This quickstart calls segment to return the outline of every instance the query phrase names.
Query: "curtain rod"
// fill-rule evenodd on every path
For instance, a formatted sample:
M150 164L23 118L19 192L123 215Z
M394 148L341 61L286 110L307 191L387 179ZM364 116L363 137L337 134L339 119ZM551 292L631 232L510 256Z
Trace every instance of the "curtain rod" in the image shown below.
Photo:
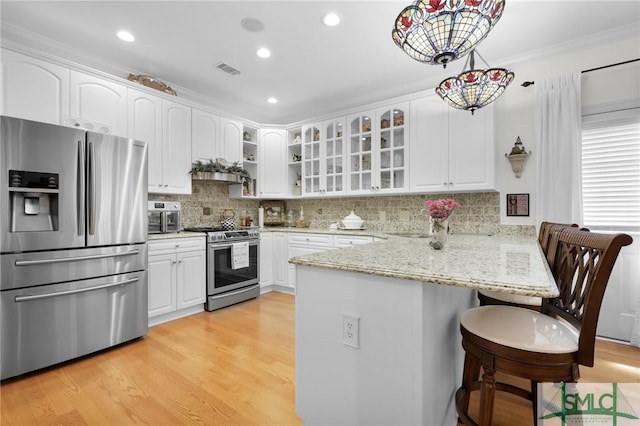
M637 59L633 59L616 63L602 66L585 70L581 71L582 74L604 69L630 63L640 61L640 58L635 58ZM534 84L534 81L526 81L521 84L522 87L527 87Z

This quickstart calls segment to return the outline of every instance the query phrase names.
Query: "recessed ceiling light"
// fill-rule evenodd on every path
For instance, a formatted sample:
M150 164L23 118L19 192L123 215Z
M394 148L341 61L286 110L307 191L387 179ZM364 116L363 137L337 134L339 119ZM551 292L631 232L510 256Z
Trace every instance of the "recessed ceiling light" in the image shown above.
M119 38L124 41L129 42L133 42L135 39L135 37L130 33L128 31L122 30L117 33L118 38Z
M271 52L266 48L263 47L263 48L258 49L256 53L260 58L267 58L271 56Z
M278 101L275 97L271 97L266 101L271 104L276 104Z
M327 26L334 27L332 26L337 26L340 22L341 20L339 16L335 13L326 13L322 18L322 23Z

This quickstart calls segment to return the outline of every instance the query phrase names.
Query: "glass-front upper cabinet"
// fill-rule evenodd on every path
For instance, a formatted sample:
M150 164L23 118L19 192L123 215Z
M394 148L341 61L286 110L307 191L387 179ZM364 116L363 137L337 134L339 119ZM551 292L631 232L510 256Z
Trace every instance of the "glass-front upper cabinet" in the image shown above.
M348 117L349 135L348 166L349 188L349 192L353 193L362 192L369 192L373 191L375 187L373 178L372 165L373 156L372 153L374 119L375 115L373 111L363 113Z
M348 126L348 189L350 193L402 192L408 189L408 174L405 166L408 154L407 147L408 133L404 130L409 128L406 121L409 109L408 102L389 107L381 108L377 110L352 115L347 118Z
M320 189L321 179L320 175L321 171L320 164L321 132L320 128L321 124L309 124L302 127L302 153L303 193L308 194L319 193Z
M405 122L405 115L408 115L408 109L394 108L384 110L378 115L379 133L379 150L378 154L379 174L379 186L381 190L397 190L404 189L406 185L405 161L405 145L406 141Z
M322 166L323 184L320 189L321 193L332 194L340 193L344 191L344 129L344 118L340 118L323 122L322 156L324 161Z

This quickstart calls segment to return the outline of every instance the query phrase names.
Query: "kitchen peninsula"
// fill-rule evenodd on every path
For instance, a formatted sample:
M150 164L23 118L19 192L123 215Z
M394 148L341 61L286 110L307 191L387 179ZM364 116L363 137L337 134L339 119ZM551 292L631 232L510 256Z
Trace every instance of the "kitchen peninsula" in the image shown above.
M461 312L476 304L475 288L525 295L548 297L557 295L557 288L536 239L531 237L472 235L451 235L444 250L432 250L429 238L407 238L391 236L387 241L293 258L289 261L297 266L296 313L296 409L305 424L372 424L451 425L456 423L453 395L460 383L464 354L460 344L458 321ZM345 344L343 316L355 317L356 339Z

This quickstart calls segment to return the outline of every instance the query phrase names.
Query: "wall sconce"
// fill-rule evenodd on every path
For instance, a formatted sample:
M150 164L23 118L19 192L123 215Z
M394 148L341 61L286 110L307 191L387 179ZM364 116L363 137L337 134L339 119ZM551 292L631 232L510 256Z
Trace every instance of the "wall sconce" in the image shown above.
M509 154L505 154L505 157L509 160L511 164L512 170L515 174L516 178L520 178L524 170L526 161L531 153L531 151L527 152L524 147L522 142L519 136L518 136L513 148Z

